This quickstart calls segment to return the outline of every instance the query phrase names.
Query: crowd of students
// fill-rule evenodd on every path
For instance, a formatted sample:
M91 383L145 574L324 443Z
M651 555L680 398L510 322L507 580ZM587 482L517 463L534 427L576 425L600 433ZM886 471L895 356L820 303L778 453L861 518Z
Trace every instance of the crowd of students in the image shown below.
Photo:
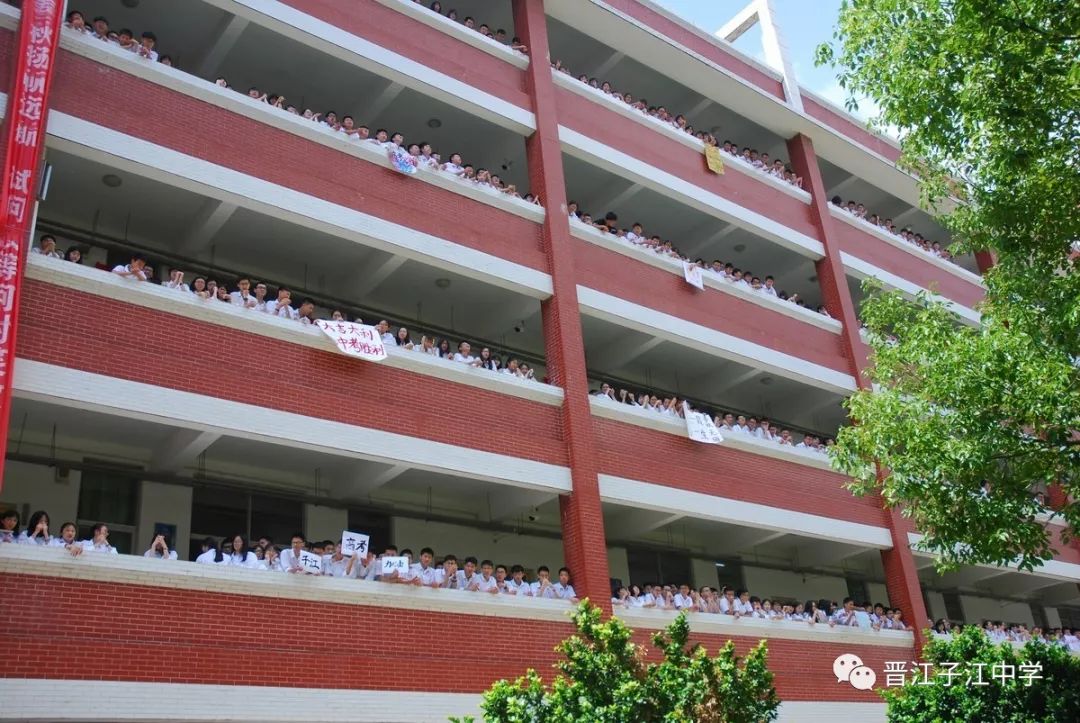
M351 139L368 144L386 153L393 166L404 173L431 172L442 172L464 183L468 183L491 192L511 196L540 206L540 199L532 193L519 193L515 185L505 183L498 174L464 161L459 153L451 153L445 161L427 141L407 143L401 133L378 129L372 134L368 126L356 123L351 115L338 116L334 111L316 112L307 107L302 111L282 94L264 92L253 86L245 93L251 98L320 124ZM80 10L73 10L68 13L65 25L70 29L119 46L149 60L172 66L172 59L166 55L159 56L155 48L158 39L153 32L142 32L141 42L135 41L133 32L127 29L111 32L107 19L98 15L89 26ZM463 20L466 27L473 28L499 42L505 42L505 31L499 29L493 35L483 23L478 28L470 16ZM524 53L527 49L514 37L509 46ZM219 77L214 81L219 87L231 88L225 77ZM433 9L441 12L441 5L433 2Z
M691 259L680 252L670 240L664 240L657 234L648 235L640 222L634 221L629 229L620 227L617 214L608 211L602 219L595 219L588 213L580 209L577 201L569 201L568 208L571 222L583 224L622 241L653 252L658 255L697 265L703 272L742 288L747 291L789 302L803 308L809 308L796 292L791 294L775 287L775 278L771 275L761 277L736 267L731 263L715 259L710 263L701 258ZM823 304L819 305L814 311L827 317L832 318Z
M796 442L791 430L773 426L769 419L724 412L717 412L713 415L713 422L722 434L735 434L744 435L768 442L824 454L827 448L835 443L831 438L824 439L811 434L804 435L803 439ZM636 393L625 388L616 389L605 381L599 389L591 393L594 397L608 399L614 402L672 418L685 418L683 402L689 400L681 400L676 397L662 397L646 392ZM697 409L691 404L691 410L712 414L705 410Z
M625 93L614 90L610 83L584 74L576 76L577 80L623 103L637 111L696 138L706 144L721 147L734 160L752 169L801 189L804 180L779 158L771 159L767 153L760 153L756 150L745 145L740 152L739 146L728 139L720 143L716 137L709 132L695 129L681 113L672 114L664 105L652 105L644 98L635 99L630 93ZM573 73L557 59L551 62L552 69L574 78Z
M611 601L615 609L648 608L717 614L774 621L786 621L877 630L905 630L909 627L903 622L901 608L889 608L881 604L857 603L851 598L845 598L841 604L827 600L809 600L804 603L766 599L751 595L747 590L724 586L718 590L705 585L697 591L685 583L681 585L654 585L618 587Z
M81 11L72 9L66 16L65 27L94 39L116 45L152 62L158 62L171 67L173 63L171 56L157 52L157 38L154 32L144 31L136 40L136 34L128 28L112 30L107 19L102 16L96 16L89 24Z
M834 206L849 213L857 219L881 230L917 247L928 254L957 263L952 254L937 241L932 241L913 231L908 227L898 228L891 218L885 218L874 213L868 214L867 210L863 204L849 199L846 204L840 196L835 196L830 200Z
M329 540L310 542L299 532L292 536L288 548L277 547L268 536L250 544L244 535L237 534L220 539L206 538L195 564L236 567L280 573L317 575L481 593L511 595L522 598L562 599L576 604L577 596L572 584L570 569L562 566L553 580L548 566L538 566L535 580L525 580L525 569L521 564L503 565L469 556L460 562L454 554L446 554L437 560L432 549L426 546L415 559L412 551L388 545L380 556L372 553L346 555L341 545ZM31 515L27 527L20 531L20 516L16 510L7 510L0 517L0 543L6 543L65 548L74 556L90 553L118 554L117 549L109 543L109 529L105 523L94 524L90 538L78 541L76 524L69 522L61 524L59 537L51 535L49 515L40 509ZM169 561L179 558L166 535L158 534L143 554L145 558ZM383 571L382 558L406 558L403 566L388 573ZM303 550L319 559L319 569L315 570L301 562Z
M1074 653L1080 653L1080 641L1073 629L1066 627L1058 627L1045 630L1041 627L1035 625L1029 629L1025 624L1019 623L1008 624L1000 620L996 621L986 619L976 626L983 631L993 643L1014 643L1021 644L1034 641L1061 646ZM964 626L960 623L955 623L945 618L941 618L931 627L932 636L942 639L951 639L954 633L958 634Z
M232 291L215 279L199 275L187 282L186 273L182 269L171 268L168 281L159 281L145 257L135 254L128 263L114 266L110 273L137 283L153 283L211 303L220 302L256 313L292 320L309 326L320 317L314 299L304 297L296 304L290 289L279 285L271 295L269 284L247 277L237 278ZM475 356L471 343L424 334L415 340L408 327L402 326L392 332L388 320L380 320L375 326L385 346L432 356L524 379L535 380L535 370L525 361L511 355L501 356L488 347L481 347ZM46 233L30 251L35 254L82 264L84 252L78 247L73 247L62 253L58 250L55 237ZM322 316L331 321L348 321L345 313L337 308ZM354 317L355 323L365 323L361 317Z
M528 48L515 36L508 39L508 35L504 29L500 28L492 31L489 25L483 22L477 23L473 17L465 16L460 18L457 10L451 8L444 13L441 1L436 0L428 5L430 10L446 17L450 20L458 22L467 28L473 30L486 37L523 54L528 54ZM417 4L424 4L422 0L412 0Z

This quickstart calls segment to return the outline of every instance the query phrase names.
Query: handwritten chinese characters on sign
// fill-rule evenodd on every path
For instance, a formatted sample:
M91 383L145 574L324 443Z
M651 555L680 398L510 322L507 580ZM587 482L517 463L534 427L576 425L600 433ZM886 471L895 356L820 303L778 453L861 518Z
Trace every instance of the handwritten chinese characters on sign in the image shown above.
M683 263L684 277L686 282L699 289L704 289L703 276L701 267L696 264L685 261Z
M355 554L363 558L369 553L369 536L364 534L348 531L347 530L342 532L341 545L341 554L346 557L351 557Z
M380 335L374 327L352 322L323 320L318 320L314 323L331 339L342 353L370 361L383 361L387 356L386 350Z
M298 560L298 566L302 572L312 574L321 574L323 561L321 556L306 550L301 550Z
M686 422L688 437L692 440L709 444L721 444L723 439L717 427L708 415L692 411L685 401L683 405L684 417Z
M408 570L409 565L408 558L403 556L385 556L380 559L380 575L387 576L397 573L400 575L405 574Z

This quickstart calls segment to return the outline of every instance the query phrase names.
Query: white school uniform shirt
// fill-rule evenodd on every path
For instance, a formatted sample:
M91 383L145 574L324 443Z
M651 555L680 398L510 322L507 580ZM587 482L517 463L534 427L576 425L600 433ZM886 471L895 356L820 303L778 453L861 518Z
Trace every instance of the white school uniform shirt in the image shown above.
M346 577L346 571L350 558L344 556L339 560L334 560L332 556L325 556L323 563L323 575L334 577ZM356 566L354 566L354 575L356 570Z
M166 288L179 290L185 292L190 293L190 287L186 283L180 282L178 283L170 280L162 285Z
M303 570L299 563L299 557L295 555L291 547L281 551L279 555L279 564L282 570L287 572L293 569Z
M532 589L530 584L523 579L519 584L512 578L508 578L505 583L508 591L511 591L518 596L532 596Z
M641 605L656 605L657 601L655 596L651 593L644 593L641 599Z
M677 610L692 607L694 604L693 599L688 595L684 596L680 593L676 593L674 597L674 602Z
M155 549L148 549L144 554L144 558L159 559L166 559L166 557L159 551ZM172 560L176 560L179 559L175 550L170 550L167 559Z
M469 586L480 580L480 572L474 572L471 578L466 578L465 570L459 570L456 572L457 586L458 590L467 590Z
M481 573L478 573L473 576L478 585L477 592L485 593L489 593L493 590L498 590L498 583L494 575L485 579Z
M726 596L721 596L718 602L719 609L722 614L727 614L732 613L738 608L734 607L739 604L737 599L730 604Z
M761 291L766 294L775 297L779 296L778 295L775 287L762 286Z
M542 598L553 599L557 597L553 587L551 584L541 593L541 582L539 579L531 583L532 596Z
M102 552L109 554L118 554L116 548L108 544L107 542L102 544L95 544L92 539L88 539L81 542L84 551Z
M199 564L216 564L217 551L212 549L202 553L196 558L195 562Z
M475 363L476 358L472 356L465 356L458 352L453 355L453 361L469 364Z
M70 543L66 542L62 537L51 537L49 541L48 546L53 547L68 547L69 544L78 544L77 542L73 541Z
M245 556L241 557L239 553L231 553L225 556L223 564L227 566L235 566L249 568L255 568L258 564L258 560L254 552L248 551Z
M455 175L460 175L464 171L463 167L457 164L450 162L446 162L442 167L445 172L451 173Z
M440 583L444 577L442 569L430 566L424 569L420 563L415 563L410 567L411 579L419 578L422 585L428 585Z
M572 585L568 584L564 586L559 581L553 584L554 593L554 597L561 599L569 599L577 597L575 591Z
M753 604L748 601L744 602L737 598L734 600L733 607L735 612L741 615L750 615L754 614Z
M39 247L35 247L31 249L31 253L46 256L52 258L63 259L63 255L54 250L54 251L46 253Z
M266 312L271 315L294 320L298 317L298 313L290 304L283 307L277 307L277 301L276 301L266 303Z
M51 536L41 537L31 537L27 530L23 530L18 536L15 541L19 544L46 546L52 545L52 540L56 539Z
M257 301L254 294L250 290L247 294L246 299L242 297L242 293L239 289L230 293L230 302L234 305L244 308L257 308ZM251 306L246 305L250 302Z
M112 271L118 274L127 272L129 274L132 270L129 264L125 264L121 265L117 265ZM140 280L147 280L144 271L139 271L134 273L134 277ZM124 278L132 278L130 275Z

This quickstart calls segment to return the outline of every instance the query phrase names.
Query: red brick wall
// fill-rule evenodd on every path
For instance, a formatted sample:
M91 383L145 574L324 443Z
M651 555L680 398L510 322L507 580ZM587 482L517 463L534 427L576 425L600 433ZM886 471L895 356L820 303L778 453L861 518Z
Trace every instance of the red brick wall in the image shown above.
M523 72L511 64L473 47L373 0L283 0L285 4L436 70L523 108L529 108L531 104L526 93ZM505 28L509 36L514 36L513 28Z
M574 250L574 263L581 283L589 287L662 312L819 364L844 373L849 373L848 361L843 354L839 335L715 289L698 290L687 283L681 275L673 274L577 238Z
M573 630L568 623L317 602L39 576L0 574L6 602L0 614L0 642L6 654L0 658L0 677L117 680L148 682L296 686L326 683L334 688L479 693L499 678L515 678L531 666L550 678L555 645ZM775 673L778 692L785 700L877 700L873 695L836 683L831 663L840 653L853 652L880 672L886 660L907 659L910 649L772 640L768 667ZM695 635L713 653L727 640L717 635ZM744 653L757 639L735 638L739 651ZM635 639L646 644L649 633L640 630ZM227 679L226 670L235 671L235 679Z
M713 495L870 525L886 526L885 514L876 499L856 497L843 487L846 478L839 474L733 449L724 445L701 445L683 437L594 416L599 448L601 473Z
M17 351L19 357L110 376L313 417L561 465L567 465L558 408L401 370L254 334L242 332L33 280L24 280ZM514 435L490 433L492 429L515 429ZM248 366L237 364L237 359L248 359Z
M895 163L900 158L900 152L897 147L872 133L852 119L835 111L803 94L802 99L805 112L810 116L822 122L836 131L882 156L886 159Z
M761 181L734 170L727 170L724 175L716 175L707 170L702 152L691 149L672 139L568 90L557 87L557 95L560 123L598 141L780 223L816 239L818 231L812 222L809 206ZM597 218L610 209L585 209ZM667 238L662 228L646 229ZM626 218L624 224L627 228L634 219ZM678 247L680 240L672 239Z
M657 12L633 0L607 0L607 4L663 35L686 47L781 100L784 98L782 83L753 65L724 50L708 40L687 29Z
M976 285L960 278L937 266L930 261L893 246L887 242L842 221L833 221L833 227L842 250L882 269L886 270L927 289L934 286L938 294L969 307L974 307L984 296L983 290Z
M67 52L62 52L50 102L54 109L172 149L304 193L428 233L538 269L545 269L538 224L288 133ZM153 108L153 123L147 122L146 108Z

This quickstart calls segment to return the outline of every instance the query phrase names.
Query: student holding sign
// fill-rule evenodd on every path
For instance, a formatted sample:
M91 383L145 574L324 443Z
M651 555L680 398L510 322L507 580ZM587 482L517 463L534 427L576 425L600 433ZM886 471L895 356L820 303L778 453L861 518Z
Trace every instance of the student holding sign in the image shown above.
M281 569L289 573L300 573L305 572L300 563L300 556L304 549L306 541L302 533L296 532L291 539L291 547L282 551L279 557L279 564Z

